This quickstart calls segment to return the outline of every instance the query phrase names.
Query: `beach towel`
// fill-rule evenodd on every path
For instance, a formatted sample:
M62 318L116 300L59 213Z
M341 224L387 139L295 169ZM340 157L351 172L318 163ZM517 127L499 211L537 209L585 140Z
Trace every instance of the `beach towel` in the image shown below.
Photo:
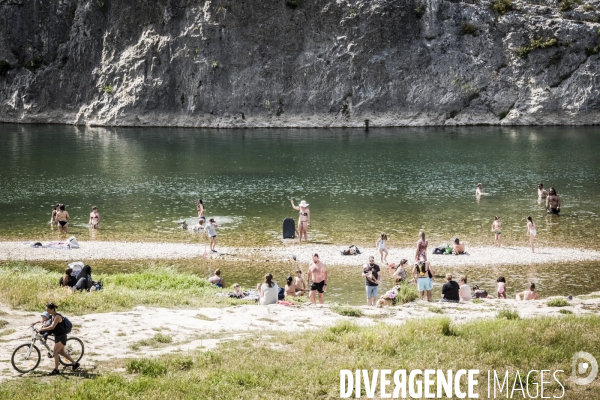
M278 305L289 306L295 306L295 303L294 303L290 301L283 300L279 300L277 303Z

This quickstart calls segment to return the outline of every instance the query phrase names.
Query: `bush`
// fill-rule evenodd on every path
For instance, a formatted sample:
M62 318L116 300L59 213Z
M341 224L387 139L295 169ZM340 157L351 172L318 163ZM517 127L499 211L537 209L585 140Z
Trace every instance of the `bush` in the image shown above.
M528 46L519 47L514 51L518 56L524 59L527 58L528 54L533 51L537 49L542 49L550 47L557 46L559 41L555 38L551 38L545 39L541 38L532 40Z
M346 333L355 332L359 330L359 327L348 321L342 321L329 328L330 332L337 335Z
M27 63L25 67L28 69L33 71L36 70L42 66L44 62L44 58L42 56L38 55L36 56L35 56Z
M477 304L481 304L485 302L482 299L476 298L472 300L472 303Z
M447 336L456 336L457 334L453 329L450 318L445 318L441 320L442 335Z
M559 2L559 7L558 5L559 10L563 12L571 10L575 2L571 0L563 0Z
M573 312L569 310L564 309L560 309L559 312L561 314L573 314Z
M512 11L513 7L512 2L511 0L492 0L491 5L492 9L498 13L498 14L503 15L508 12Z
M498 312L496 316L496 318L500 319L513 320L517 320L521 319L519 314L516 310L512 310L505 308Z
M592 5L586 4L583 6L583 10L587 12L595 11L597 9Z
M414 11L415 11L415 16L419 19L423 17L427 10L427 6L424 4L420 4L422 5L417 6Z
M403 304L415 301L419 295L416 285L405 283L400 284L400 289L398 290L398 294L396 298L396 304Z
M571 305L565 299L561 299L559 298L557 299L552 299L547 302L547 305L551 307L563 307Z
M463 22L462 25L462 29L461 33L464 35L469 34L474 36L476 31L478 30L477 26L470 24L466 22Z
M331 310L343 316L355 317L359 317L363 316L363 313L361 309L350 307L332 307Z
M112 94L113 92L113 87L110 85L105 85L103 88L104 93L108 94Z
M433 313L443 313L443 311L440 307L434 306L429 306L427 310Z
M171 336L160 333L157 333L154 337L155 340L159 343L171 343L173 340Z
M153 360L149 359L138 359L134 360L127 361L126 368L127 372L131 374L135 373L147 376L153 377L157 377L166 373L167 369L165 365L158 361Z
M286 6L292 9L296 9L299 5L299 0L286 0Z
M599 50L598 46L592 48L591 47L587 47L585 50L585 52L588 57L592 55L597 54Z

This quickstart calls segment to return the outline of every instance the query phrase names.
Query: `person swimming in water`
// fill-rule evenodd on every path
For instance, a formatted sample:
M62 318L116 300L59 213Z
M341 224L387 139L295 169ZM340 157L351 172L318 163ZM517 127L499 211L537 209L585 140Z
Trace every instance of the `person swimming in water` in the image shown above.
M532 252L534 252L534 240L537 234L536 225L532 220L532 219L531 215L526 218L527 220L527 234L529 237L531 249Z
M59 210L60 204L58 203L56 203L51 214L51 219L49 223L50 223L53 228L53 225L57 223L56 218L56 216Z
M547 198L548 194L548 191L545 189L544 188L542 183L540 183L537 185L538 191L538 198L541 199Z
M494 241L495 239L494 246L500 247L501 245L501 237L502 223L499 216L495 216L495 219L492 225L491 230L494 234Z
M56 215L56 219L59 232L64 233L68 233L68 219L70 218L69 213L66 211L64 203L59 205L59 210Z
M97 206L93 206L92 208L92 212L90 213L89 222L90 227L94 229L98 229L99 228L100 216Z
M309 204L303 199L298 206L295 205L293 199L290 198L291 204L294 209L299 211L298 233L299 239L299 243L303 242L302 241L302 237L304 236L306 242L308 242L307 231L308 227L310 227L310 211L308 208Z
M205 210L202 199L198 199L197 202L198 220L203 219L206 223Z
M483 192L483 188L482 183L478 183L477 185L476 192L476 196L478 197L484 195L488 195L488 193Z
M559 196L557 195L556 191L552 186L549 190L549 194L546 199L546 209L548 214L559 214L560 212L561 204L561 200Z

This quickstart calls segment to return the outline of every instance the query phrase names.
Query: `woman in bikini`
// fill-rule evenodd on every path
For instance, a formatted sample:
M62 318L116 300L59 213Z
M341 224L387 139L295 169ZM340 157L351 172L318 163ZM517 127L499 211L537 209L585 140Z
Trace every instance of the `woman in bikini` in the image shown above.
M210 283L217 287L221 288L225 288L225 283L223 278L221 277L221 273L220 269L215 270L215 275L209 278L208 281Z
M298 207L295 205L293 199L290 199L293 208L299 211L299 220L298 225L299 241L301 244L303 234L306 242L308 242L307 229L310 225L310 210L308 209L308 205L305 200L302 200Z
M198 199L197 202L197 204L198 218L200 222L200 219L204 220L204 222L206 222L205 211L202 199Z
M415 259L415 261L419 261L419 258L422 254L424 257L425 262L427 258L426 252L428 246L428 242L425 238L425 232L421 231L419 234L420 239L417 243L417 249Z
M68 232L68 219L70 218L69 214L65 209L65 208L64 204L60 204L58 213L56 215L56 219L59 232L63 232L66 233Z
M93 206L92 211L90 214L89 220L88 224L89 222L90 227L94 229L98 229L99 227L100 218L100 214L98 213L97 206Z
M53 227L53 225L57 223L56 218L57 212L58 214L60 204L59 203L55 204L55 205L51 214L51 219L49 223L50 223L51 227Z
M527 219L527 234L529 237L531 247L531 251L534 252L534 240L537 234L536 225L532 220L532 216L528 216Z
M495 219L492 225L491 230L494 234L495 241L494 246L498 246L499 247L501 246L500 242L502 226L502 223L499 216L495 216Z

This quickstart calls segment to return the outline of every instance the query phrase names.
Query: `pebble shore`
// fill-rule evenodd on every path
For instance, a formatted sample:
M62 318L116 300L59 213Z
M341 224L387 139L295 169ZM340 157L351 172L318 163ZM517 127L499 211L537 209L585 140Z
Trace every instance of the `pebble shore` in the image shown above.
M309 263L312 253L318 253L322 261L329 265L338 265L357 266L366 262L369 255L374 255L379 263L379 255L375 249L362 249L362 254L354 256L345 256L341 254L342 246L326 244L304 244L300 245L296 242L285 242L278 246L255 248L217 246L218 253L212 253L201 244L166 243L150 242L123 242L95 241L79 242L80 248L71 250L42 248L33 248L21 242L3 241L0 245L0 260L24 260L31 261L54 260L58 261L97 260L170 259L203 258L206 250L206 257L213 259L282 262L292 261L295 254L298 263ZM458 266L521 265L551 263L569 263L581 261L600 261L600 251L565 248L540 247L533 254L528 247L519 247L509 246L500 248L488 246L486 247L467 247L467 255L454 256L450 255L432 255L429 248L427 257L433 265L449 267ZM415 248L391 248L387 259L389 263L398 263L401 258L405 258L412 262L415 255Z

